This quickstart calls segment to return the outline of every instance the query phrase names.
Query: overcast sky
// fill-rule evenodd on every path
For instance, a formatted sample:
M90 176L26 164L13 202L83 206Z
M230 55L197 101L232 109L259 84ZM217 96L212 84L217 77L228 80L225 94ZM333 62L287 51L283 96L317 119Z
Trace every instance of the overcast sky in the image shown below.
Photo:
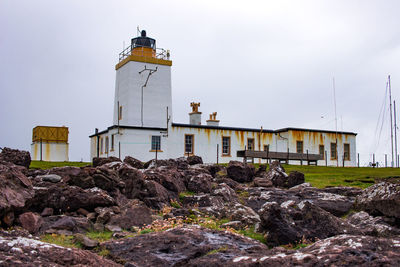
M273 129L294 127L335 130L335 124L332 77L336 82L338 130L357 132L357 151L365 163L375 151L382 161L384 153L390 153L390 127L388 114L377 149L376 125L385 94L387 75L391 74L393 99L399 99L400 75L400 1L337 0L333 1L249 1L183 1L122 1L0 0L0 146L30 150L33 128L38 125L69 126L70 160L89 160L89 136L95 128L104 129L112 124L115 72L119 52L137 35L137 26L146 30L148 35L157 40L157 46L171 50L172 72L173 122L187 123L191 100L200 102L204 122L209 113L217 111L220 124L225 126Z

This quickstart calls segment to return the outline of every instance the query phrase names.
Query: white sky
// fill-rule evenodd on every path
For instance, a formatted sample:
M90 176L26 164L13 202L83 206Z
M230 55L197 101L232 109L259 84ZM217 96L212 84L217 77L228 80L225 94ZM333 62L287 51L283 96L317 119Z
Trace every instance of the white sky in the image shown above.
M232 1L124 1L0 0L0 146L30 150L32 128L38 125L67 125L70 131L70 160L89 160L89 136L97 126L101 131L112 124L115 71L119 51L136 35L136 28L145 29L149 36L157 40L157 46L171 50L172 65L173 122L187 123L190 101L200 101L204 122L209 113L217 111L221 125L270 129L293 127L335 129L332 78L336 80L338 130L357 132L357 149L364 164L374 151L382 161L384 153L390 153L390 124L384 124L380 145L376 150L375 128L384 96L387 75L391 73L393 98L398 100L400 83L400 28L400 1L353 1L349 0L323 1Z

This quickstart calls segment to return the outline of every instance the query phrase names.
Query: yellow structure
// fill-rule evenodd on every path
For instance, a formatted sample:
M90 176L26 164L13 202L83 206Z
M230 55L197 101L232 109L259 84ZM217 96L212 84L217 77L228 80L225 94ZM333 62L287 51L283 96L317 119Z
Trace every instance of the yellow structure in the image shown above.
M68 152L69 148L68 139L68 133L69 135L68 127L62 126L63 127L45 126L36 126L33 130L32 134L32 138L31 153L32 160L55 161L68 161Z

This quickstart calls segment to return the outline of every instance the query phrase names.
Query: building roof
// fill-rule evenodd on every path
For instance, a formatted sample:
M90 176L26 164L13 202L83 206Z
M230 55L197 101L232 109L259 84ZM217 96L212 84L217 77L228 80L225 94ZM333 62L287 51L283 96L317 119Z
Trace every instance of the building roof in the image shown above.
M201 125L196 125L177 123L172 123L172 127L195 128L211 129L222 130L243 131L254 132L261 132L261 128L251 128L233 127L223 126ZM276 129L278 130L262 129L262 133L279 133L291 131L298 131L315 132L332 133L352 135L357 135L357 133L352 132L336 131L328 130L310 129L304 128L286 127L288 128ZM131 126L113 125L102 131L89 136L92 137L106 133L110 130L117 128L124 129L149 130L162 131L167 131L167 128L149 127Z

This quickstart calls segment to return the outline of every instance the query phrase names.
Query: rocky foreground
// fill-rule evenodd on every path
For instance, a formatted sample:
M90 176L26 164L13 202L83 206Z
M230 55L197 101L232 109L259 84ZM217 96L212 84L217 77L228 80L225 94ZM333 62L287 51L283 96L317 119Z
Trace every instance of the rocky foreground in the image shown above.
M297 172L287 174L279 162L274 162L267 171L263 166L256 170L253 166L231 161L228 166L203 164L201 158L194 157L154 161L144 163L130 157L125 158L123 162L116 158L95 159L92 167L66 167L43 170L28 169L30 162L29 153L5 148L0 154L0 266L228 266L347 266L351 265L368 266L400 266L400 184L381 182L364 190L348 187L315 188L304 182L304 174Z

